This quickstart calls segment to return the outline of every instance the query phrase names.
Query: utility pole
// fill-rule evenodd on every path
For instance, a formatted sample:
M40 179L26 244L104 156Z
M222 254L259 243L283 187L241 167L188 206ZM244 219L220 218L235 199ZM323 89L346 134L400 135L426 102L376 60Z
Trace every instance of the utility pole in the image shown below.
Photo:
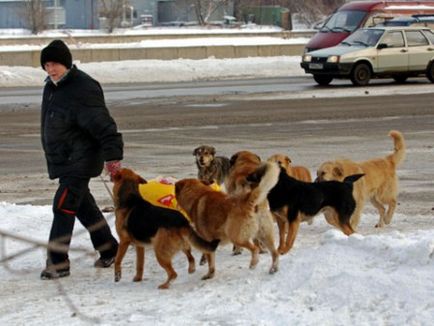
M57 13L58 7L58 0L54 0L54 18L53 16L54 22L54 29L57 30L58 28L58 17Z

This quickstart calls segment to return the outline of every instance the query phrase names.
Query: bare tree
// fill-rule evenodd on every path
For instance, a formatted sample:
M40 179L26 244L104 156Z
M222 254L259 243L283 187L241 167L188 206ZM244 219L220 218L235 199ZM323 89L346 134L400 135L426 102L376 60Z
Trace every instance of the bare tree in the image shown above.
M27 0L23 2L23 6L20 10L20 16L24 17L25 23L29 28L33 34L37 34L42 31L46 28L47 12L46 8L43 4L43 0Z
M114 29L119 26L126 6L130 3L126 0L100 0L100 8L99 13L100 17L104 17L106 20L106 26L109 33L112 33Z
M229 2L229 0L194 0L194 8L197 19L200 25L206 25L209 21L210 18L214 12L215 12L222 7L227 6Z
M303 22L310 26L317 22L324 17L329 15L337 8L343 4L346 0L307 0L303 1L291 1L291 4L294 11L300 14L299 17Z

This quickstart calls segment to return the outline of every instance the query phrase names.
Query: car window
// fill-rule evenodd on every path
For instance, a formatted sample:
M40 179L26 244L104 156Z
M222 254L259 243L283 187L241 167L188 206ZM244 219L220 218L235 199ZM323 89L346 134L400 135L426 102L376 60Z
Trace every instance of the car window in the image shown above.
M321 31L327 31L340 32L344 31L347 32L351 32L355 30L359 25L362 19L365 17L366 13L365 11L360 11L352 10L350 11L339 11L332 15L321 29Z
M407 42L409 47L420 46L428 45L429 44L427 39L423 34L421 31L406 31Z
M405 44L402 32L400 31L391 31L386 33L381 41L381 43L383 43L387 44L387 47L390 48L404 47L406 45Z
M427 30L425 31L424 32L424 33L430 41L432 45L433 44L434 46L434 32Z

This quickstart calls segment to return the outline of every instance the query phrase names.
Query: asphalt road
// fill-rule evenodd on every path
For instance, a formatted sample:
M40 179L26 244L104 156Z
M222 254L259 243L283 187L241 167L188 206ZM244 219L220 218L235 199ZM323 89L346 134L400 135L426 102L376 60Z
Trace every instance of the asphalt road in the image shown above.
M219 155L230 156L241 149L253 151L265 159L272 154L280 152L287 153L295 164L306 165L313 174L323 161L339 157L361 160L387 155L393 150L392 140L387 136L390 129L403 131L408 146L407 159L399 168L401 191L399 199L401 209L413 214L431 214L434 204L433 187L434 173L433 156L434 134L434 118L433 93L412 95L374 96L271 100L258 95L244 96L231 95L171 97L164 101L146 103L128 100L110 103L110 109L124 137L125 145L124 166L131 167L147 178L163 175L179 178L196 176L196 171L192 151L197 145L208 144L215 146ZM0 201L39 204L49 204L57 182L47 180L44 160L39 141L39 112L37 104L4 106L0 107L0 131L2 140L0 146ZM91 185L102 206L111 201L101 180L96 178Z

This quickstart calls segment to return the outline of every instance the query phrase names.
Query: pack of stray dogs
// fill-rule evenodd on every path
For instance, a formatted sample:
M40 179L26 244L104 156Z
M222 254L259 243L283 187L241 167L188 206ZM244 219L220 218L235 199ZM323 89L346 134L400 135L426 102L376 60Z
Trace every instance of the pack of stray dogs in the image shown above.
M164 190L148 187L152 184L130 169L123 168L113 178L113 191L116 219L115 224L120 243L115 260L114 281L121 281L121 263L129 246L134 244L136 252L136 273L133 280L137 282L143 279L146 244L152 244L157 261L167 274L167 280L158 287L166 290L177 276L172 264L173 256L181 251L187 256L189 273L195 272L195 260L191 251L193 247L203 253L201 262L208 264L208 271L201 279L212 279L216 272L215 252L219 246L229 243L234 245L234 254L244 249L251 253L249 268L254 269L258 264L260 251L267 251L271 254L270 275L279 270L279 256L287 253L294 244L301 222L311 223L316 215L323 213L327 222L347 235L356 232L365 202L369 200L379 212L379 222L374 226L380 228L390 224L397 204L398 184L396 168L405 159L405 141L401 132L393 130L388 134L393 140L394 148L391 154L361 162L343 159L324 162L317 170L317 178L313 180L308 168L300 165L293 165L291 160L286 154L275 154L264 161L255 153L241 150L230 157L217 156L214 146L203 145L193 150L198 172L197 177L178 180L161 180ZM279 246L275 245L274 222L278 224ZM158 197L154 196L157 191L163 192Z

